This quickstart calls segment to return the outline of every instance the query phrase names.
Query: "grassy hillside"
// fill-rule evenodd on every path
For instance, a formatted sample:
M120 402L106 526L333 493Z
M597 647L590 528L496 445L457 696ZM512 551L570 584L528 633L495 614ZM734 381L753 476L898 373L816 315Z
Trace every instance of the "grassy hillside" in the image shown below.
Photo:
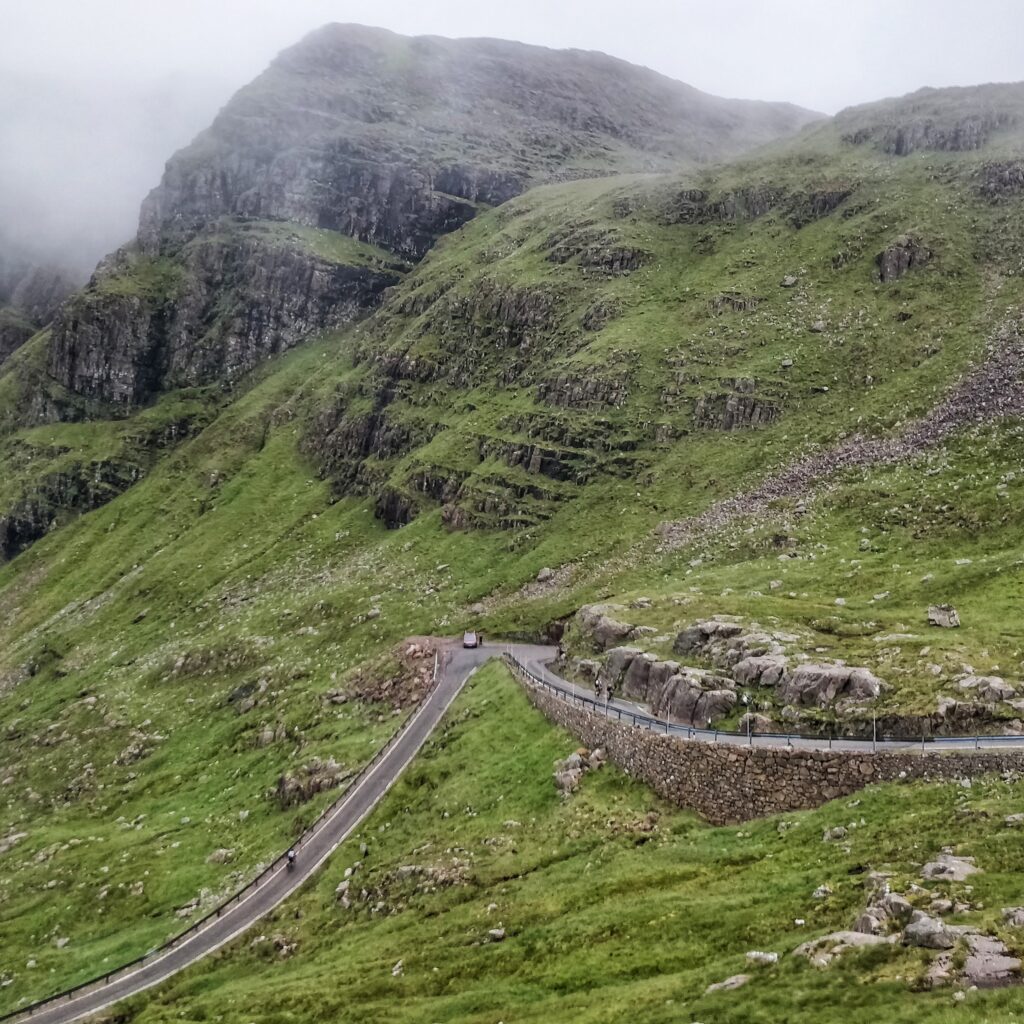
M183 924L174 914L199 895L203 906L247 877L316 814L329 794L282 807L278 779L334 757L342 782L395 727L403 711L360 680L397 673L391 650L403 637L480 626L490 635L543 636L590 600L650 601L625 613L658 636L719 612L799 634L808 652L872 667L890 684L878 708L893 714L920 713L951 694L963 665L1020 680L1020 415L961 424L901 464L855 465L734 515L690 533L685 524L800 460L862 437L899 438L988 357L992 337L1016 336L1022 297L1024 207L1012 169L1022 159L1019 129L1001 120L979 150L920 149L899 158L830 124L781 149L697 176L613 178L540 188L480 216L445 240L386 294L382 309L356 328L318 337L227 386L178 390L123 418L24 427L48 403L86 411L47 377L45 333L5 362L0 380L4 519L48 478L94 479L93 466L124 458L143 470L104 505L38 506L41 537L0 570L0 798L7 813L0 842L0 924L12 965L2 1003L36 997L142 951ZM255 225L244 229L288 245L342 245L336 259L372 266L378 251L304 229ZM927 630L926 605L947 601L961 609L960 631ZM119 286L129 294L166 279L128 270ZM169 443L148 443L183 417L190 425ZM904 798L879 796L878 822ZM228 864L206 861L220 847L235 850ZM542 566L557 570L551 583L533 582Z
M558 796L551 777L553 763L573 751L575 743L533 711L505 670L493 665L480 672L450 713L446 725L359 833L346 843L312 887L217 957L124 1007L122 1020L150 1022L186 1019L429 1022L553 1021L609 1022L629 1018L645 1021L945 1021L955 1019L951 990L915 991L934 953L896 946L849 953L824 971L791 952L800 942L850 925L864 906L870 872L885 871L897 892L919 877L921 864L947 845L975 858L983 871L964 883L925 883L913 900L922 904L946 889L980 907L957 920L1000 929L1000 906L1019 900L1020 843L1001 818L1019 806L1020 783L873 787L856 799L735 829L715 829L664 806L610 766L590 772L568 801ZM993 1022L1014 1020L1021 998L1013 989L972 993L957 1014ZM752 977L740 990L705 994L707 986L742 972ZM744 958L751 949L781 953L777 966L751 967ZM841 823L850 829L845 843L823 842L823 831ZM336 889L350 867L349 908L340 904ZM832 890L824 899L811 896L820 885ZM505 930L501 942L488 935L495 927Z

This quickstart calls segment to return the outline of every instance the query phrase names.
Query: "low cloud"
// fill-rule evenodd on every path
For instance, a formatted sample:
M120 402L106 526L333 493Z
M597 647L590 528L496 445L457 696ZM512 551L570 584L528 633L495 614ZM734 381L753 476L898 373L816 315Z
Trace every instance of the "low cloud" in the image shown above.
M380 0L371 7L359 0L191 0L7 0L0 40L0 233L37 254L83 270L134 234L139 202L158 181L165 160L206 126L234 91L257 74L277 52L328 21L373 23L402 33L501 37L550 46L603 50L719 95L789 101L826 112L922 87L1024 79L1024 8L1015 0L902 0L864 0L854 7L844 0L793 0L783 8L756 0L722 0L714 5L688 0L568 0L527 0L499 5L470 0Z

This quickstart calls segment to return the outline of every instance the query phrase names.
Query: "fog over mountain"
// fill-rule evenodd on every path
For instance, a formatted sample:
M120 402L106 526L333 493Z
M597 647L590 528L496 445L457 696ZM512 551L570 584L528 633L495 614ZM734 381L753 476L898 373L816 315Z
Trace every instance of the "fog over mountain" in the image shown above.
M897 5L867 0L850 19L846 5L832 0L795 0L784 12L766 5L730 0L711 7L687 1L641 0L625 7L602 0L572 0L555 6L535 0L502 7L450 0L425 6L402 0L388 0L370 7L354 0L252 0L129 3L125 0L44 0L31 5L9 5L0 42L0 237L37 259L57 260L84 273L99 257L133 234L140 200L158 182L164 162L208 123L233 92L260 71L276 53L315 28L332 21L373 23L408 34L502 37L550 46L603 50L718 95L788 101L824 112L921 87L1024 78L1024 61L1019 50L1024 14L1012 0L983 0L968 6L956 0L913 0Z
M182 1024L398 1024L780 1022L787 1024L1017 1024L1024 1012L1024 556L1024 80L1019 12L1003 0L586 3L298 0L0 0L0 1024Z

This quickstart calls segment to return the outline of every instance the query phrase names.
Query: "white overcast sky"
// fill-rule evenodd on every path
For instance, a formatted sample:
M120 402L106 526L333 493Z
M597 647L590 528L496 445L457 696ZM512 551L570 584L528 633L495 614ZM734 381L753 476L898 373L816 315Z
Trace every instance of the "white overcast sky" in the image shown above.
M720 95L790 101L824 112L928 86L1024 80L1024 0L617 0L288 0L0 0L0 231L15 232L89 262L133 233L139 200L158 181L164 160L206 125L232 92L259 72L277 52L325 22L354 21L412 34L503 37L542 45L602 50Z

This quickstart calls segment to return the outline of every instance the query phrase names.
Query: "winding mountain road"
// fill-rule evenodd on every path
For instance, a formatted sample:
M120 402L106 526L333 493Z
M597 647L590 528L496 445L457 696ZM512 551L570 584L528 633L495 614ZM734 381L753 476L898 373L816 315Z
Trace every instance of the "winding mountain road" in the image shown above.
M388 792L436 728L470 676L488 659L505 654L537 684L550 688L567 701L581 703L616 720L692 740L735 744L860 751L922 749L922 743L885 740L833 740L791 736L747 735L695 728L654 718L646 708L623 699L607 704L595 699L594 692L559 677L546 666L557 654L557 648L522 644L492 644L472 651L450 644L442 648L436 685L380 758L353 785L334 808L296 845L301 854L291 870L282 864L267 874L264 880L195 931L170 948L86 988L54 997L32 1008L0 1017L0 1021L29 1020L43 1024L70 1024L158 984L238 937L292 894L311 877L338 846L349 837ZM927 743L927 751L972 747L1022 747L1024 737L941 737Z
M296 844L300 854L291 870L283 864L266 876L264 881L210 922L171 948L106 981L52 999L2 1020L29 1020L43 1024L70 1024L164 981L237 937L295 892L375 808L422 747L476 668L500 651L492 645L470 651L451 645L442 648L436 685L378 762L358 779L333 810ZM515 645L514 653L521 662L536 666L558 654L554 648Z

